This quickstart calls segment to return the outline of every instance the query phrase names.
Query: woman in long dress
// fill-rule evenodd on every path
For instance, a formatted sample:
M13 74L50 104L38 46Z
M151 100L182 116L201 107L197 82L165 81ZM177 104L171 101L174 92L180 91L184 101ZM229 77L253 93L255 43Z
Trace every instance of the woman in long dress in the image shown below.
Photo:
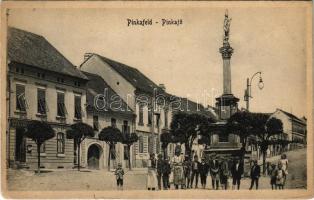
M147 182L147 186L148 190L156 190L158 188L158 184L156 170L156 160L155 155L153 152L150 156L150 158L148 164L148 171Z
M181 185L182 190L184 186L184 178L183 163L184 159L183 158L180 154L181 153L181 149L180 146L177 146L175 150L175 156L173 157L171 162L173 170L173 182L176 190L177 189L179 188L179 185Z

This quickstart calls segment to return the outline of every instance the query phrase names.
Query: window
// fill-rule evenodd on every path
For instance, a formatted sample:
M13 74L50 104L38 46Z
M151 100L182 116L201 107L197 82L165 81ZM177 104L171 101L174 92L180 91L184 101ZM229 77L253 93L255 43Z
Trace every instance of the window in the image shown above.
M99 125L98 116L93 116L93 129L96 131L100 130L99 129Z
M154 150L155 140L154 142L155 138L153 136L149 136L151 137L148 137L148 153L150 154L155 153Z
M124 120L123 122L122 133L124 134L126 134L130 133L130 127L128 125L128 121Z
M168 111L165 111L164 114L164 125L166 129L168 126Z
M156 126L159 127L160 121L160 114L156 114Z
M45 89L38 88L37 91L37 112L41 114L46 114L46 106Z
M116 119L115 118L111 118L111 126L115 128L116 128Z
M27 103L26 104L25 91L25 85L23 85L17 84L16 87L16 109L20 111L26 111Z
M152 114L151 110L148 110L148 125L151 125L152 123Z
M220 133L219 136L219 142L228 142L228 134Z
M65 105L65 94L62 92L58 92L57 95L57 115L62 117L66 117L65 116L67 113Z
M129 159L129 155L128 146L126 145L124 145L124 160L128 160Z
M139 136L138 140L139 138L138 142L139 140L139 147L138 145L139 151L139 153L143 153L144 151L143 137L144 136Z
M139 125L143 125L144 124L143 121L143 105L139 105Z
M40 149L40 153L45 153L46 148L44 147L46 147L46 143L45 142L41 144Z
M76 119L80 119L82 118L81 111L81 96L79 96L75 95L74 102L74 107L75 105L74 111L75 109L75 115L74 115Z
M64 133L59 132L58 134L57 132L57 153L60 154L64 154L65 150L65 142Z

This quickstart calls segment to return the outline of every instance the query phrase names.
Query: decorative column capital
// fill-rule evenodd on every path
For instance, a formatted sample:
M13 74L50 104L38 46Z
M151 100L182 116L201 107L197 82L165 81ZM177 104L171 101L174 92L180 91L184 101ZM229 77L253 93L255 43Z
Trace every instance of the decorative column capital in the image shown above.
M226 44L224 41L223 47L220 48L219 51L222 55L222 58L225 59L230 59L232 55L233 51L233 49L228 42Z

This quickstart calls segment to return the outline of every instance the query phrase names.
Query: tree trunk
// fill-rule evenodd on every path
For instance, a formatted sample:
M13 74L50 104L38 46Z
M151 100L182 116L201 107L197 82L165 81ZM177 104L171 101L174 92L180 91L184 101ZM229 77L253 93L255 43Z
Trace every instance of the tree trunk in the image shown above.
M80 144L78 141L78 171L80 171Z
M113 145L109 144L109 149L108 162L108 171L110 171L110 167L111 153L111 146Z
M37 149L38 161L37 165L38 164L37 172L39 175L40 171L40 148L41 144L39 143L37 143Z
M165 160L167 157L167 147L165 148L163 148L164 158Z
M265 174L266 170L266 153L268 152L264 151L262 152L263 156L263 174Z
M131 170L131 157L130 159L131 155L130 150L131 145L127 145L128 147L128 160L129 166L129 170Z

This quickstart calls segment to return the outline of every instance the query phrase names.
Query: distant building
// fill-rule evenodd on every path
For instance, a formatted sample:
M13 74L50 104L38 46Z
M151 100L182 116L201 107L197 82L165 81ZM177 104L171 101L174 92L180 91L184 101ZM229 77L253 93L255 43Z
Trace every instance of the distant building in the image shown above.
M66 139L66 129L75 122L86 121L84 107L86 103L86 90L85 86L88 78L69 61L42 36L22 30L14 28L8 28L7 81L7 114L8 118L7 137L7 155L9 167L35 167L37 163L37 153L35 144L30 138L25 138L24 133L26 126L30 120L43 120L50 124L56 132L56 136L42 144L40 149L41 163L41 168L69 168L73 167L74 161L74 151L73 140Z
M280 109L278 109L269 117L274 117L281 120L283 124L284 139L286 139L289 141L295 142L296 143L289 144L287 148L290 150L291 149L297 148L306 145L306 140L307 128L306 119L305 117L301 118L299 118L292 114L288 112L284 111Z

